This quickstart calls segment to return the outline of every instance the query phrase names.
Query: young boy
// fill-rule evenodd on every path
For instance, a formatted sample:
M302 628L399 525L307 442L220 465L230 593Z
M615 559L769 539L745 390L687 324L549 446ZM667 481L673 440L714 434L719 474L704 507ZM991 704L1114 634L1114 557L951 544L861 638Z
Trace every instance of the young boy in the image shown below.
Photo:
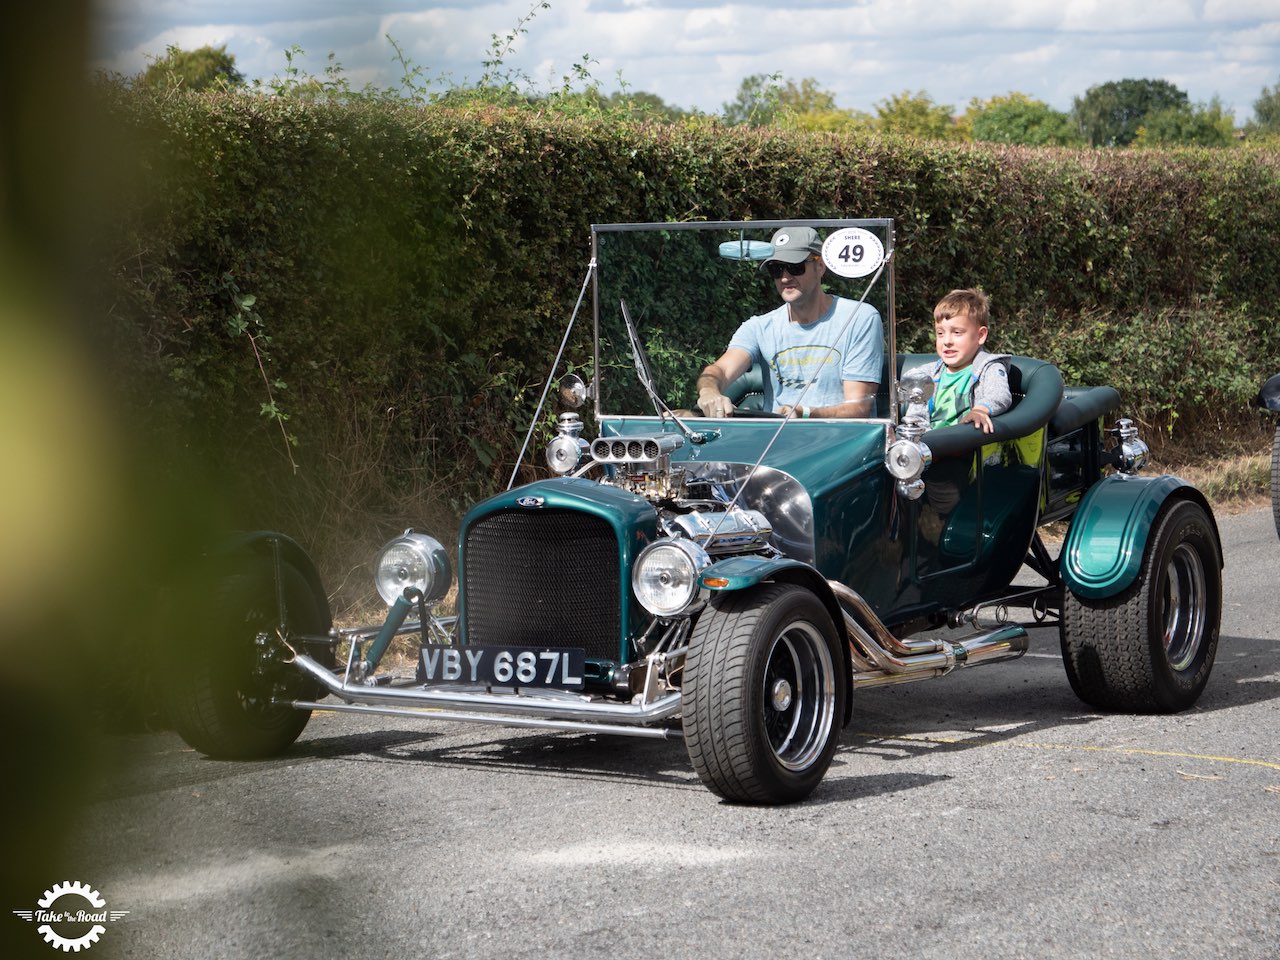
M1008 383L1009 356L989 353L982 349L988 335L989 299L980 289L953 290L940 300L934 310L936 348L940 360L904 371L903 377L924 374L934 379L935 391L925 410L924 405L909 405L906 416L927 414L932 428L961 423L972 423L974 427L988 433L993 431L991 418L1010 408L1012 399Z

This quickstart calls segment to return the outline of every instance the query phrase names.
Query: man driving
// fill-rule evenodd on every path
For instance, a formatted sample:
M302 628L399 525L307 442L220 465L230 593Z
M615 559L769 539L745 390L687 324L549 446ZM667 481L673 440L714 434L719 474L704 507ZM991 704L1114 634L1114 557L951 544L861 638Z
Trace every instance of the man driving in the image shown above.
M820 284L827 269L821 259L822 242L814 228L797 226L779 228L772 237L773 255L760 266L768 272L783 303L771 312L751 317L739 326L722 356L703 370L697 381L698 406L709 418L730 416L735 406L722 391L754 364L763 370L765 409L785 416L793 414L802 418L844 418L876 416L876 395L883 364L883 329L880 314L873 306L827 293Z

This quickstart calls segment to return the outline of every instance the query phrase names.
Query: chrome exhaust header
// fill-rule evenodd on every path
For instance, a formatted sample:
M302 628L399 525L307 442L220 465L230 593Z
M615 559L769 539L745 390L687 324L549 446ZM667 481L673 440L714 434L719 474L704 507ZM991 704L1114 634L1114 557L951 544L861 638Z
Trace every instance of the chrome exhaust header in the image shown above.
M854 667L853 680L855 688L908 682L942 676L957 668L1015 659L1027 652L1029 642L1025 629L1017 625L1006 625L961 639L903 640L892 635L861 596L843 584L828 581L841 605L845 627L850 640Z

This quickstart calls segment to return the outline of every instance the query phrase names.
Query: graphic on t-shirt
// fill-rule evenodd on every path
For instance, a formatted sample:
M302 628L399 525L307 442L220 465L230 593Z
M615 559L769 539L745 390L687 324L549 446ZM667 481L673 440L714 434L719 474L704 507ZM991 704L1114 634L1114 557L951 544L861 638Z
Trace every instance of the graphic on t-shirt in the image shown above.
M841 353L834 348L824 345L807 345L784 349L778 353L773 364L780 390L804 388L825 364L838 371L841 367Z

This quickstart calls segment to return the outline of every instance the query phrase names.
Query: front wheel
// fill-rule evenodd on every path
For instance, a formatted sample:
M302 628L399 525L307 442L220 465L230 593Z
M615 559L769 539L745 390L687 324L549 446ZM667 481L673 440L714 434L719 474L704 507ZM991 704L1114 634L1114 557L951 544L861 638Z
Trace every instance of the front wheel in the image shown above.
M751 591L716 595L695 624L686 665L682 704L685 740L693 766L707 788L730 801L778 805L803 799L821 782L836 748L848 690L840 672L843 662L837 634L827 609L812 592L796 585L766 584Z
M273 566L263 558L246 558L243 568L223 576L210 587L200 610L191 612L189 642L170 647L170 675L168 679L168 713L176 731L191 746L208 756L225 759L252 759L275 755L294 742L308 722L310 711L292 708L287 701L315 698L315 684L286 662L286 653L275 637L281 625L280 605L283 601L287 634L322 633L327 617L327 600L315 595L301 573L287 561L280 564L278 591Z
M1176 502L1159 520L1149 540L1138 580L1117 596L1098 600L1079 598L1068 592L1064 597L1060 636L1063 659L1071 686L1081 699L1096 708L1135 713L1173 713L1194 705L1206 685L1217 652L1221 611L1221 550L1212 522L1201 504L1186 500Z

